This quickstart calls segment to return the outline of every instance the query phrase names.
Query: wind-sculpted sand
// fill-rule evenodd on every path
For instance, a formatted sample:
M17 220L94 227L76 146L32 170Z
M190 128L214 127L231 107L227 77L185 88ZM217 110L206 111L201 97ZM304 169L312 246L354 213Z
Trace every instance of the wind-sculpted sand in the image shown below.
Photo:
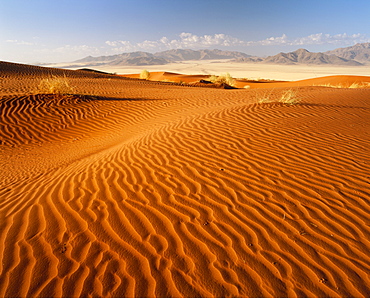
M345 75L369 76L369 65L361 66L318 65L307 65L303 64L297 65L254 63L243 63L224 60L194 60L192 61L181 61L164 65L142 65L138 66L126 65L91 65L91 63L72 63L66 63L54 64L53 67L75 69L87 67L96 69L107 72L121 74L131 74L140 73L144 68L151 72L163 72L164 68L168 72L191 75L197 74L208 75L221 75L228 72L234 77L241 78L251 78L255 79L260 78L278 80L300 80L312 78L317 78L325 76L347 74Z
M272 89L237 89L233 90L193 87L78 71L57 70L0 62L1 92L0 255L0 297L309 297L367 297L370 290L370 190L370 88L353 89L320 87L292 82L301 102L293 105L278 103L259 104L257 100L269 90L272 99L278 99L287 86L277 86ZM35 90L42 79L52 75L63 76L74 89L74 95L36 94ZM349 79L334 77L334 83Z

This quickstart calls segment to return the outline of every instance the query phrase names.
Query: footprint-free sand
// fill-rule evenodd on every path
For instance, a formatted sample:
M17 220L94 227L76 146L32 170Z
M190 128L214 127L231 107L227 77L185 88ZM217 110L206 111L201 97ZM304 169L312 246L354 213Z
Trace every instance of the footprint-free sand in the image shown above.
M318 85L349 86L354 83L370 84L370 77L334 76L294 82L257 82L237 81L240 87L249 84L249 89L225 89L190 86L158 81L182 75L170 73L156 73L158 82L80 71L55 69L0 62L0 168L0 297L362 297L369 297L370 286L370 88L333 88ZM53 76L63 77L74 88L71 95L40 94L35 91L41 80ZM300 103L292 105L274 102L284 91L293 88ZM203 78L183 76L178 81L191 82ZM257 103L267 93L271 97L272 103Z

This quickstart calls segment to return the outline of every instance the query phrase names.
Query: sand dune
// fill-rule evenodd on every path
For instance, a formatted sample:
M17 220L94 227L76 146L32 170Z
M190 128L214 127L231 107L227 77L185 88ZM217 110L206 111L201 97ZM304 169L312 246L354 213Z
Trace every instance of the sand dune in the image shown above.
M328 76L295 81L286 81L266 80L262 79L258 80L244 79L235 79L235 87L240 88L248 87L252 89L257 89L261 88L265 89L280 88L293 88L307 86L321 86L325 87L338 88L363 87L370 87L370 76L338 75L335 76ZM208 75L186 75L170 72L151 72L149 79L151 81L172 82L179 83L181 82L189 84L196 83L202 80L208 80L210 76ZM122 77L140 79L140 74L130 74L128 75L119 75Z
M128 66L124 66L98 65L94 66L83 63L72 66L68 63L63 63L51 66L72 69L77 69L87 67L92 67L101 71L120 74L131 74L140 73L144 68L151 72L162 72L164 71L190 75L202 74L203 75L220 75L227 72L237 78L243 78L260 79L258 78L277 80L301 80L326 76L341 75L369 76L369 70L368 66L345 66L301 65L283 65L275 64L253 63L225 62L225 60L195 60L191 61L181 61L164 65Z
M369 144L370 88L340 89L309 85L306 80L268 89L276 99L287 88L295 87L301 102L295 105L256 103L267 89L243 89L229 90L183 86L86 72L56 70L1 62L1 102L0 245L0 297L76 297L80 296L131 297L367 297L370 290L370 249L369 206L370 160ZM35 94L34 90L42 78L52 75L64 76L74 88L75 95ZM353 77L321 78L328 83L350 83ZM180 74L161 74L176 77Z

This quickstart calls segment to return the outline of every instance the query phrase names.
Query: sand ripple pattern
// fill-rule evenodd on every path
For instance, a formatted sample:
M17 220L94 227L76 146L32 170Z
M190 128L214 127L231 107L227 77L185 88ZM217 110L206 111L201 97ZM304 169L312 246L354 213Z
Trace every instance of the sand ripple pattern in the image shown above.
M52 103L46 97L5 98L2 118L7 128L2 132L3 146L7 148L29 146L36 152L38 143L60 143L66 135L82 136L93 144L96 139L95 133L118 131L110 137L117 142L100 151L43 172L0 183L0 296L42 297L47 296L92 297L366 297L370 290L370 220L370 178L369 127L370 101L355 101L358 95L370 97L368 90L346 92L346 102L332 103L333 92L325 104L314 103L315 93L307 93L306 102L296 106L243 103L244 98L224 100L202 105L202 100L184 92L185 103L181 100L170 102L155 101L139 102L91 100L71 96ZM74 107L70 121L62 114L48 112L55 105L58 111ZM40 124L37 117L46 117L48 124ZM130 128L135 137L122 134ZM26 121L32 121L33 127L27 127ZM55 132L48 132L48 127L55 127Z

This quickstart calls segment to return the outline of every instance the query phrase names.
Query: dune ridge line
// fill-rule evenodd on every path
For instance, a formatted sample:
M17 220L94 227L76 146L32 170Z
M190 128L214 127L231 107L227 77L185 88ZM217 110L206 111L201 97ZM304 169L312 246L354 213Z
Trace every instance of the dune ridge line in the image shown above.
M335 76L295 82L264 82L265 86L248 89L223 89L181 86L176 84L81 71L54 69L0 62L1 87L0 92L0 156L0 297L73 297L77 296L136 297L366 297L370 290L370 229L369 214L370 154L369 150L370 88L333 88L313 85L319 81L332 84L370 81L370 77ZM73 89L73 95L34 93L41 80L51 76L65 77ZM300 101L294 105L278 102L282 95L293 87ZM258 103L267 92L271 94L269 103Z

